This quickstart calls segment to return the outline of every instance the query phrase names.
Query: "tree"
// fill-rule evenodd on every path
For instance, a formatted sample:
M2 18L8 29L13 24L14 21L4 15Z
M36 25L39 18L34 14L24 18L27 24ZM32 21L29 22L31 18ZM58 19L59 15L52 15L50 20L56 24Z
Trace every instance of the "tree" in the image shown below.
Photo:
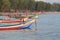
M33 0L29 0L28 7L28 9L32 11L33 9L34 11L35 5L35 1Z
M53 6L49 3L45 3L44 6L44 10L47 11L51 11L51 6Z
M2 0L0 0L0 11L2 11L2 8L1 10L2 6Z
M58 3L54 3L52 4L41 1L37 2L34 0L0 0L0 11L4 11L12 9L16 11L17 10L27 10L36 11L34 10L39 11L60 11L60 4Z
M18 7L18 5L19 1L17 0L10 0L12 10L13 8L15 11Z
M9 1L10 0L2 0L1 10L2 8L2 10L6 10L10 9L10 5L11 5Z
M58 3L54 3L55 7L54 9L57 11L60 11L60 4Z
M40 11L44 11L45 6L43 1L39 1L38 3L37 1L38 5L37 10Z
M34 2L36 1L32 0L19 0L19 6L17 6L21 9L31 10L34 9Z

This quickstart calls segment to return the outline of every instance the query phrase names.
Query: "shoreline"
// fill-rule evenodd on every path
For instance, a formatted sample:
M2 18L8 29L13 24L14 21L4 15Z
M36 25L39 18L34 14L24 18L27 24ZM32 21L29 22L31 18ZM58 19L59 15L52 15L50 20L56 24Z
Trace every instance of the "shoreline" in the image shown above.
M29 13L34 14L60 14L60 12L24 12L26 13L20 12L0 12L0 16L2 14L3 15L14 14L23 14L21 13L26 14L31 14Z
M42 12L39 14L60 14L60 12Z

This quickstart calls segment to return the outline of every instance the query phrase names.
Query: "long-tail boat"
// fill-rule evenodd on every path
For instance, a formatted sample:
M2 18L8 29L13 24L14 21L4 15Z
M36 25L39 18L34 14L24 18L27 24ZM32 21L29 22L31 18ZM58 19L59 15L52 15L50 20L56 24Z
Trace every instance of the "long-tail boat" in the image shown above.
M18 30L27 28L31 28L29 27L31 26L34 21L35 23L35 19L31 20L27 22L24 23L23 21L21 24L17 24L13 25L15 24L11 25L0 25L0 30Z
M0 18L0 30L17 30L29 28L33 25L31 24L34 23L36 19L37 16L35 15L36 16L32 16L24 18L23 17L20 21L20 19L8 20L1 20Z

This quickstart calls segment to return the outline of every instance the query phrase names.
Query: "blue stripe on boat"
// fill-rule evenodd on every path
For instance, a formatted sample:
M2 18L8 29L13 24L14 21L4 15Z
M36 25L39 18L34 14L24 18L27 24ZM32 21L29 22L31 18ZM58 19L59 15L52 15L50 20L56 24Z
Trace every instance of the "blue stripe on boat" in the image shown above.
M21 27L23 28L21 29L31 29L29 28L33 25L31 24L30 24L26 26Z

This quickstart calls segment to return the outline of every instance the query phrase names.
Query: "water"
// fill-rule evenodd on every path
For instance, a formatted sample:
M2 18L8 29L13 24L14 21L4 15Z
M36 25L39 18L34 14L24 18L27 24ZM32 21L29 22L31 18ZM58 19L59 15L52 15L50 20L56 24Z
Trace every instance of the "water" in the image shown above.
M33 30L33 31L28 29L24 30L20 30L6 31L0 31L0 40L60 40L60 14L41 14L40 16L39 14L39 19L37 21L37 26L38 24L37 29L36 31L34 26L34 24L32 28Z

